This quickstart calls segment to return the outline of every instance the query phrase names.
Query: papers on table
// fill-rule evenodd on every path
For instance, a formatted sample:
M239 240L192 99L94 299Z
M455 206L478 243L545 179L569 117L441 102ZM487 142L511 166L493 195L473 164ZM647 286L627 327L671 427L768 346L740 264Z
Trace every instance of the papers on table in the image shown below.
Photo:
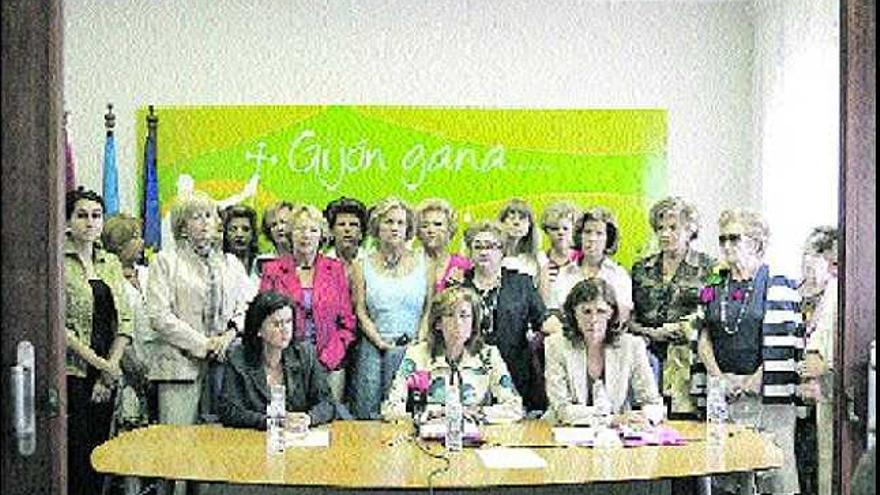
M666 425L661 425L653 428L639 430L628 427L622 427L620 431L605 429L577 427L558 427L553 429L554 442L558 444L589 446L621 446L633 447L645 445L659 445L663 446L682 445L686 442L678 431ZM620 439L622 443L613 440Z
M285 438L285 447L288 448L295 447L318 448L329 447L330 441L330 434L329 430L309 430L307 434L303 437L295 437L288 434Z
M445 438L446 432L446 423L441 419L426 422L421 424L419 429L420 437L424 439L441 439ZM479 439L481 436L477 425L471 421L465 421L464 424L463 439Z
M484 466L489 469L541 469L546 468L547 464L545 460L537 454L534 450L527 448L509 448L499 447L497 448L478 449L476 452Z
M581 445L592 445L595 440L596 432L596 428L582 427L558 427L552 429L555 443Z

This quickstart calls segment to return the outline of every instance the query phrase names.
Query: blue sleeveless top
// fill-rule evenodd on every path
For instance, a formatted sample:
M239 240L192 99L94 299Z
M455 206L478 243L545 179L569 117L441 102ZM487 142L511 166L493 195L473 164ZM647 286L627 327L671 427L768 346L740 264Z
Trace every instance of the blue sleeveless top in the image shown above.
M394 340L403 335L408 335L413 341L417 333L427 293L427 275L424 257L415 255L415 265L409 274L398 277L392 277L380 272L372 264L370 255L362 258L366 290L366 303L368 312L382 338L386 340Z

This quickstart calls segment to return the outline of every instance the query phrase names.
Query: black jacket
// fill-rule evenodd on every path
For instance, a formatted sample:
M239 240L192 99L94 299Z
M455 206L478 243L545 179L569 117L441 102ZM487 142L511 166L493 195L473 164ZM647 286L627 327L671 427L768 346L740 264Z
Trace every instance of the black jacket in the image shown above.
M522 397L527 410L542 410L546 408L546 396L543 389L543 377L539 376L532 362L533 358L525 335L529 327L540 334L545 316L545 307L529 275L503 269L497 300L497 305L491 320L493 328L490 335L484 334L484 338L488 344L497 346L509 370L515 386ZM466 275L464 286L474 288L472 271ZM484 320L489 315L483 315Z
M266 429L266 411L270 398L270 393L264 368L260 359L249 359L243 346L238 346L231 351L228 357L220 403L220 412L222 423L226 426ZM334 406L324 369L318 362L313 348L307 344L292 343L282 353L282 364L284 381L286 388L286 410L293 412L308 412L313 426L334 420Z

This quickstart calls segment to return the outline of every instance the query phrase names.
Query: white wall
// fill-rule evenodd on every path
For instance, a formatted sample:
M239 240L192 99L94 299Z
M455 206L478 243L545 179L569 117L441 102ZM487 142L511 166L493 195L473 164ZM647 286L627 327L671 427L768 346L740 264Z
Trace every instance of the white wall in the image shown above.
M231 1L70 1L65 4L64 62L66 107L74 115L71 129L81 183L99 190L105 106L109 101L116 105L120 193L124 211L136 212L135 189L135 108L148 104L384 104L559 108L663 108L668 110L668 191L694 200L702 212L704 227L699 247L715 252L718 212L731 205L761 205L761 171L753 165L754 11L751 1L668 2L502 1L454 1L436 2L369 0L235 2Z
M800 252L807 236L813 227L820 225L837 225L840 147L840 99L839 4L837 0L758 0L755 19L756 51L755 80L755 162L762 172L762 189L763 211L771 230L767 259L779 271L796 274L800 272Z

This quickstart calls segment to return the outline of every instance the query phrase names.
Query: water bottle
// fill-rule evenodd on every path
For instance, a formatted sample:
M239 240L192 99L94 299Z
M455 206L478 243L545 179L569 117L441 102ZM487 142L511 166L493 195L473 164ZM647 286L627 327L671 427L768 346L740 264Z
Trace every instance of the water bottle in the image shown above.
M454 372L451 376L445 392L445 421L446 425L445 446L447 451L454 452L463 450L463 407L460 395L459 387L455 380Z
M610 426L611 418L613 412L613 408L602 380L596 380L593 385L593 403L600 426Z
M285 403L285 389L284 385L273 385L271 388L270 401L267 407L267 452L271 454L284 453L285 441L284 437L286 412Z
M726 386L723 378L709 376L707 386L706 414L707 424L707 439L710 444L718 444L723 443L726 436L726 423L728 419L728 407L726 397Z

